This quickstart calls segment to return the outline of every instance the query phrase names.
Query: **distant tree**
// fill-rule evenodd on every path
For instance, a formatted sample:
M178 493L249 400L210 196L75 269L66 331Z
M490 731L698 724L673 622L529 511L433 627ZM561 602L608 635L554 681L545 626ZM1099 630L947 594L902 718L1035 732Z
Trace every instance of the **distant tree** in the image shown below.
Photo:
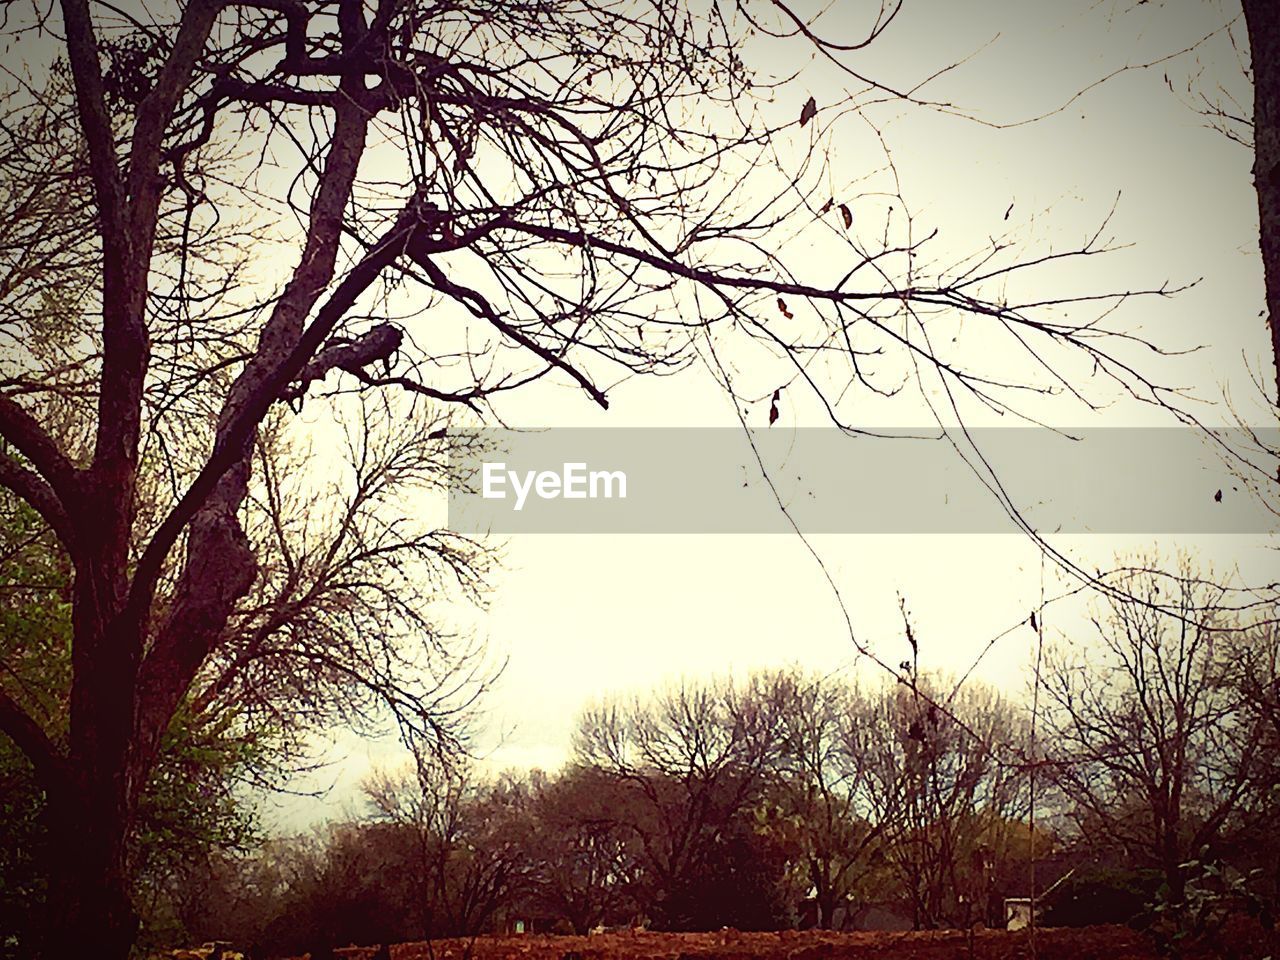
M646 699L607 703L584 712L575 737L576 760L609 776L627 792L628 802L616 812L617 821L636 833L655 920L668 928L683 929L708 919L691 915L686 891L707 877L720 840L730 834L736 819L751 813L764 788L768 758L777 745L777 718L772 702L749 686L740 687L726 681L700 685L685 683Z
M1152 869L1137 870L1122 868L1090 868L1071 874L1044 897L1041 921L1045 926L1079 927L1110 923L1125 924L1134 921L1149 910L1163 879L1160 871Z
M631 798L627 788L605 773L592 767L570 766L554 777L536 776L530 782L530 815L525 824L522 846L530 860L532 897L545 913L562 918L580 935L601 924L615 925L628 922L640 909L639 893L641 881L639 839L623 812Z
M174 911L186 934L185 943L198 943L226 939L256 956L294 953L307 947L299 941L299 927L286 931L279 918L296 910L298 887L310 873L299 854L301 848L309 853L315 849L313 836L271 836L240 853L217 853L191 861L181 873L170 894ZM273 933L278 937L273 942L267 934Z
M1257 731L1259 738L1255 748L1270 762L1274 762L1280 741L1280 626L1267 616L1258 626L1247 626L1230 634L1229 639L1233 641L1227 651L1229 665L1227 680L1241 699L1243 707L1258 721Z
M944 695L952 687L941 679L915 675L914 669L882 694L876 706L876 733L865 741L871 750L874 787L868 793L875 807L875 819L889 823L885 854L917 927L968 926L979 920L988 922L990 890L997 871L1012 857L1027 858L1029 797L1020 757L1025 757L1027 722L1018 708L991 689L971 682Z
M1225 687L1240 700L1240 730L1252 738L1245 747L1255 762L1252 796L1247 815L1239 820L1236 835L1230 838L1234 849L1229 859L1244 870L1259 869L1265 874L1264 888L1271 901L1273 915L1280 919L1280 838L1273 826L1280 821L1280 631L1274 615L1263 614L1258 624L1229 635L1226 651Z
M764 829L754 810L744 810L732 818L708 845L699 866L674 884L662 905L662 915L668 924L678 929L693 930L711 930L728 927L740 930L775 930L794 927L797 901L787 875L791 868L790 852L777 833Z
M875 777L874 763L878 747L873 741L884 733L876 724L873 699L840 678L817 678L796 671L777 675L765 682L776 700L779 717L779 748L768 760L773 783L769 796L778 804L777 832L790 840L806 887L813 891L819 927L832 928L838 906L848 907L861 884L883 859L885 838L891 822L876 815L896 807L888 798L870 796L883 785Z
M1172 905L1181 904L1190 860L1221 857L1233 836L1255 822L1275 782L1268 783L1265 714L1248 708L1232 676L1237 676L1244 626L1224 602L1225 589L1201 574L1184 558L1175 573L1165 573L1154 559L1125 566L1107 580L1120 592L1108 598L1094 618L1096 645L1058 648L1048 659L1043 685L1052 735L1047 740L1057 782L1070 801L1069 814L1091 845L1107 845L1125 855L1134 866L1160 869Z
M334 822L299 836L273 841L253 857L237 862L222 862L204 885L192 891L210 899L191 903L191 927L217 939L232 939L264 956L289 956L349 944L373 945L384 940L404 940L422 936L406 910L404 836L384 823ZM249 883L249 891L236 888L238 883Z
M530 865L522 845L526 799L523 785L508 779L490 783L479 780L474 771L462 763L422 763L416 771L394 774L383 772L371 777L365 788L371 812L377 820L398 827L402 843L413 853L408 862L419 922L428 936L471 936L484 932L501 907L526 888Z

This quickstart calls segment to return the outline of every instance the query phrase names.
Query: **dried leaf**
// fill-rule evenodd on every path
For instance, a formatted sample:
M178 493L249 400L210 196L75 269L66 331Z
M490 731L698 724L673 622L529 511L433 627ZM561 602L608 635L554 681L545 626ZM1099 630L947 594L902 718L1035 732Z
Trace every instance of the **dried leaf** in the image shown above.
M776 422L779 417L779 410L778 405L780 398L781 388L777 388L774 392L772 396L768 422L771 427Z
M816 103L814 98L810 97L804 105L801 112L800 119L800 124L802 127L806 125L813 119L816 114Z
M788 308L784 300L780 296L777 300L777 305L781 314L788 319L792 319L793 315Z
M844 225L846 229L850 228L853 220L851 212L847 205L843 204L839 206L842 216Z

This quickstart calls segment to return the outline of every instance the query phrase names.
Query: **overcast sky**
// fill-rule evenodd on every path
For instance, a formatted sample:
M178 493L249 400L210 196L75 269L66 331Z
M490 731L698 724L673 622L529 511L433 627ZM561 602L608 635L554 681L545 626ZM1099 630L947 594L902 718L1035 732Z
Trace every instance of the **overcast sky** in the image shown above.
M600 696L644 691L662 683L795 664L819 673L875 671L858 662L836 589L859 639L893 664L906 656L898 598L906 599L920 640L922 666L962 674L989 647L973 675L1019 697L1025 689L1035 633L1014 627L1041 601L1073 585L1026 536L1008 535L817 535L805 542L787 536L591 535L516 535L503 541L504 563L483 613L446 602L443 615L480 636L506 671L486 700L478 747L488 769L556 767L566 759L577 712ZM1195 354L1158 360L1159 379L1192 389L1196 414L1208 422L1232 422L1224 397L1259 423L1257 376L1270 380L1250 152L1208 128L1188 103L1218 85L1249 99L1226 34L1220 33L1193 53L1151 68L1122 73L1038 122L1007 129L924 110L876 112L919 227L940 229L937 246L959 259L1013 225L1027 252L1082 243L1119 199L1109 233L1127 248L1079 270L1079 284L1114 289L1203 280L1178 297L1129 303L1115 322L1171 350L1203 345ZM910 0L892 28L858 60L859 69L888 83L909 85L946 64L973 57L926 89L991 123L1004 124L1053 112L1076 92L1125 65L1147 62L1192 45L1236 16L1234 7L1191 0L1167 3L955 2ZM704 369L695 368L673 379L629 381L614 388L605 414L567 384L539 386L501 413L519 426L731 426L738 422L732 405ZM1093 536L1056 537L1053 543L1089 569L1107 566L1117 554L1191 549L1221 573L1237 569L1248 583L1275 579L1273 554L1263 537ZM355 802L356 786L372 765L404 761L393 741L342 740L334 745L324 797L274 805L270 821L283 829L341 813ZM803 73L778 99L778 111L796 111L811 93L822 107L839 99L840 77L805 60L800 46L758 44L751 49L761 69ZM1123 426L1171 422L1149 409L1118 400L1099 413L1055 400L1035 412L1058 424ZM834 163L852 180L860 168L883 165L857 117L846 117L831 134ZM922 404L904 397L867 411L867 420L913 428L930 422ZM1082 600L1051 606L1046 637L1085 641ZM786 398L775 431L821 423L816 411ZM844 4L835 3L822 22L830 36L854 33ZM1210 465L1199 463L1209 497L1219 482ZM829 583L808 547L818 553L836 585Z

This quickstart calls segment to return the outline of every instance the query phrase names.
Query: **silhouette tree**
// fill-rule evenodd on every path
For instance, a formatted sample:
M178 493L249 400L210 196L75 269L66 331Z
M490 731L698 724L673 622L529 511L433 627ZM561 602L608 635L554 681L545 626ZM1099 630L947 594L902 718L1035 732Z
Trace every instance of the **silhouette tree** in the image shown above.
M682 684L647 700L604 704L583 713L575 739L576 762L593 767L612 780L623 799L614 811L614 822L633 832L639 844L639 857L655 922L668 929L689 929L701 919L695 892L709 882L715 858L725 855L719 843L734 832L738 820L755 806L765 785L767 760L778 744L774 705L756 689L724 682L705 685Z
M1054 746L1049 756L1057 783L1070 801L1069 816L1095 848L1122 851L1132 863L1161 870L1172 905L1182 904L1189 862L1204 854L1220 857L1240 835L1266 820L1275 773L1268 766L1268 724L1265 712L1251 708L1248 681L1241 690L1241 664L1264 665L1265 650L1224 603L1227 591L1199 574L1185 558L1174 574L1162 573L1154 563L1130 565L1112 576L1121 591L1093 618L1099 647L1085 668L1079 652L1055 651L1043 679Z
M843 682L796 673L779 675L772 684L780 715L780 747L769 763L774 782L772 791L803 867L804 879L813 888L819 928L831 929L838 907L847 905L878 859L883 862L885 836L893 824L875 815L894 806L888 798L871 795L881 788L874 766L878 750L875 740L885 732L876 721L874 698Z

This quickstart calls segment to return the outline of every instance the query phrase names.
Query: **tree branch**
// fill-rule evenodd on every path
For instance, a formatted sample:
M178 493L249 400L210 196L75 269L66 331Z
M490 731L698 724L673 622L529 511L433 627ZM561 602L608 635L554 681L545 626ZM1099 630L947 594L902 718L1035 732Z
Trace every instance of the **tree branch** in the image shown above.
M115 141L107 108L98 47L87 0L62 0L61 5L66 33L68 56L75 86L77 107L89 150L90 166L99 211L100 227L104 237L122 236L124 223L124 194L115 152Z
M48 791L56 791L64 785L68 774L65 758L36 721L12 698L0 688L0 731L9 737L31 763L42 786Z
M281 399L292 400L303 396L311 383L317 380L323 380L329 371L336 368L357 375L368 365L380 360L386 364L389 372L391 358L403 343L403 331L390 324L379 324L354 341L332 343L319 352L303 369L296 383L281 393Z
M214 451L194 481L157 530L138 562L124 616L142 621L150 606L163 561L185 527L192 522L228 471L244 460L246 449L267 410L296 378L345 314L388 265L401 255L418 222L416 205L410 203L378 244L344 277L291 350L244 395L220 429ZM203 575L208 558L204 550L189 550L176 598L153 646L139 669L138 763L145 764L158 745L173 709L207 652L201 642L219 634L224 625L207 616L212 607L226 604L228 599ZM251 556L240 558L247 567L248 578L238 577L221 562L213 573L224 580L233 577L232 589L247 590L254 573ZM221 541L209 543L209 553L227 545ZM204 534L210 535L219 527L214 523Z
M57 499L61 508L73 507L81 492L77 469L58 447L52 438L32 414L17 402L6 396L0 396L0 435L29 461Z
M0 454L0 484L16 494L37 511L54 532L73 559L77 556L78 542L74 527L61 501L51 486L36 473L9 456Z
M177 103L188 86L195 64L203 51L221 5L210 0L197 0L188 5L183 13L172 52L162 67L152 88L139 105L133 133L129 167L129 220L137 260L150 266L150 252L154 240L157 212L163 187L159 169L163 139Z
M428 257L430 251L415 243L410 245L409 254L423 268L431 282L438 289L468 306L474 314L486 320L501 332L551 365L565 372L576 381L601 408L607 410L609 405L606 395L562 356L545 347L502 319L484 297L479 292L451 281Z

